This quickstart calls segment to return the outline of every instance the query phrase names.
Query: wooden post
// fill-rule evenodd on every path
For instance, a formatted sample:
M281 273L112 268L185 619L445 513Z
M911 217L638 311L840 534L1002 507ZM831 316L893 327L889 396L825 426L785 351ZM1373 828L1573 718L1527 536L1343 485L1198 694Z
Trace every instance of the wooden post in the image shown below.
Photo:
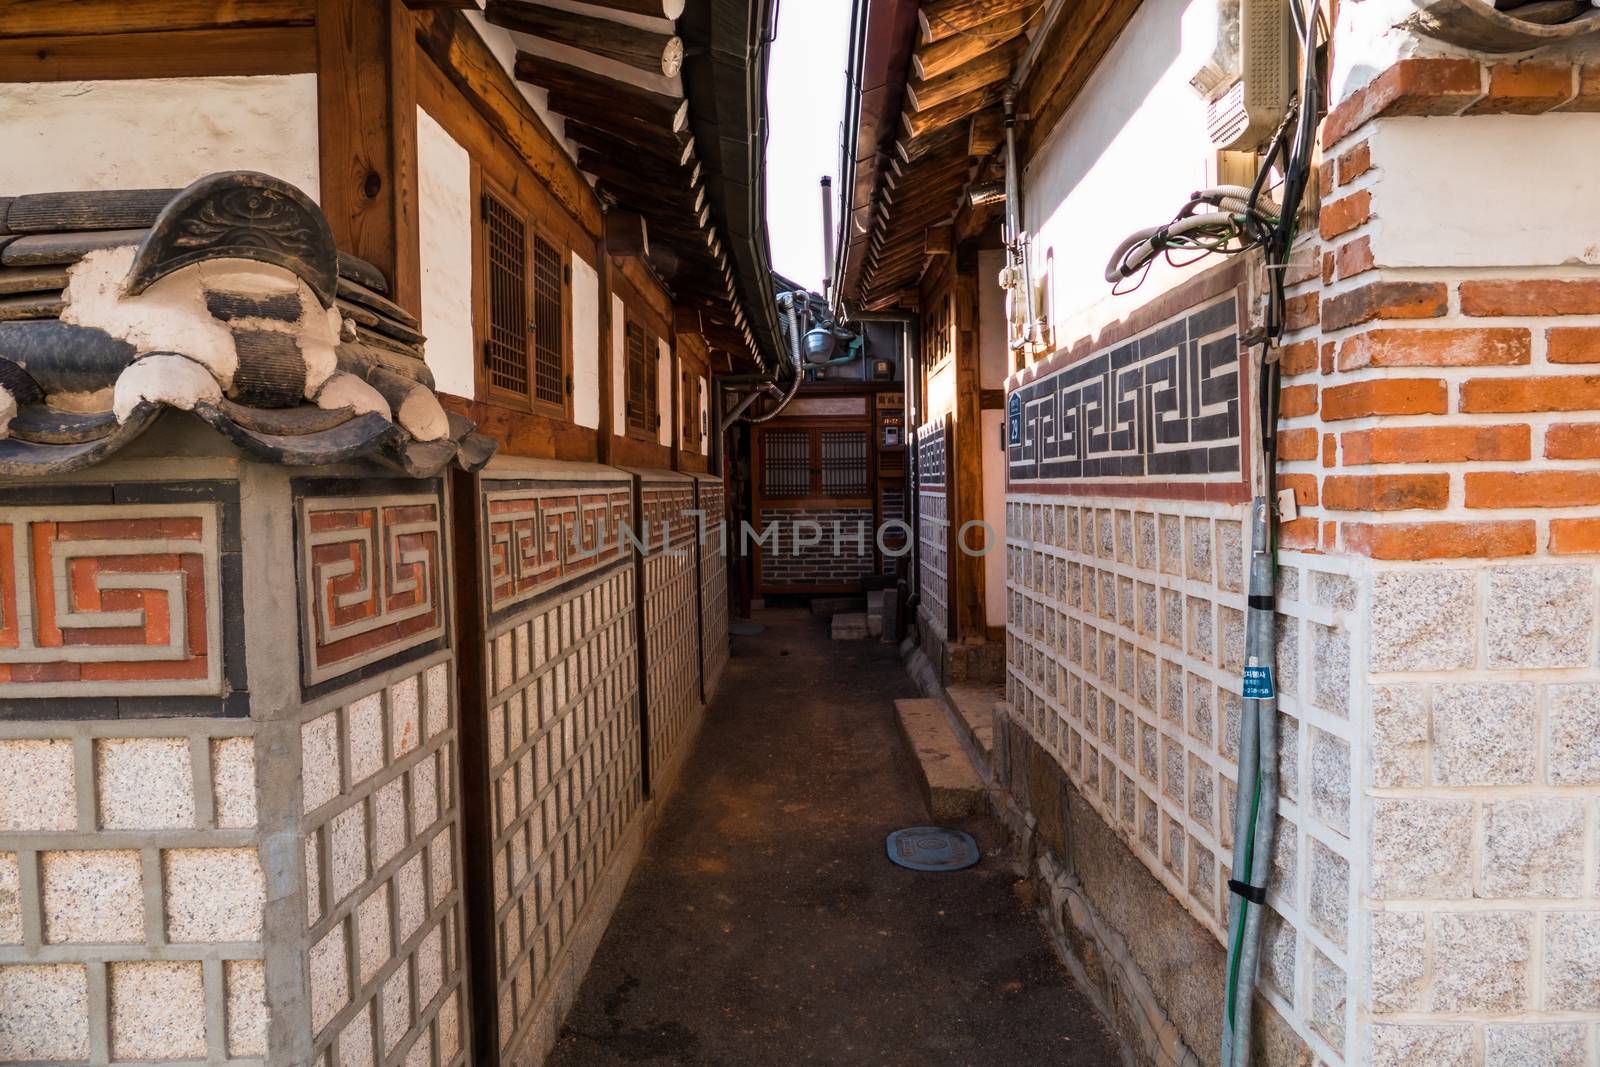
M421 276L417 202L416 108L413 75L415 47L414 17L400 0L318 0L316 25L318 52L318 113L320 152L320 201L340 248L372 262L388 277L393 301L412 313L420 315Z
M954 350L956 389L952 450L948 460L955 468L954 495L951 500L950 525L954 536L949 595L955 619L954 641L983 640L986 634L984 558L961 551L962 543L976 550L984 543L977 529L962 537L959 530L966 522L984 519L982 450L985 445L981 416L981 384L978 333L978 289L976 241L960 245L953 259L951 290L954 313Z

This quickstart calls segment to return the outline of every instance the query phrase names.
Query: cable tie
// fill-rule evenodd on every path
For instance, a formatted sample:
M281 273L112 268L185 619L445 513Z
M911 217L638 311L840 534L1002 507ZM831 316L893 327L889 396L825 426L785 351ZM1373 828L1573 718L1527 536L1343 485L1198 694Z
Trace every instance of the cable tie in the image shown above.
M1254 609L1268 611L1275 611L1275 598L1270 595L1250 595L1247 599L1247 607Z
M1267 895L1265 887L1258 887L1229 878L1227 885L1230 892L1252 903L1259 905L1265 905L1267 901Z

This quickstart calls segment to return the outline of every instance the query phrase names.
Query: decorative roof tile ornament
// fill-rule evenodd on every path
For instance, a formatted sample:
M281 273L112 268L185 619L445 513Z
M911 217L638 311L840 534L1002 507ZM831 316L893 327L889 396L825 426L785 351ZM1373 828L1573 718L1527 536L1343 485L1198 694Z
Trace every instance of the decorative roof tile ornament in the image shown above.
M269 175L242 171L209 175L183 189L40 194L0 200L0 476L41 478L101 463L148 428L166 408L192 412L257 461L312 467L367 458L383 462L415 477L433 477L452 462L472 471L485 465L496 447L466 419L446 412L434 394L416 318L388 299L386 280L371 264L338 252L324 215L301 190Z

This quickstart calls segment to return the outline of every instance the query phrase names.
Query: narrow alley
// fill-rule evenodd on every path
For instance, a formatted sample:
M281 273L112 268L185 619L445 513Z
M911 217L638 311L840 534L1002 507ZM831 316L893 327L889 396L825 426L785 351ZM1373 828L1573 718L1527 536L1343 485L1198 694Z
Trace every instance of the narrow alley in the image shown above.
M981 819L960 822L985 850L978 866L955 874L914 873L887 860L883 840L891 830L929 822L912 764L894 724L893 698L918 695L890 643L829 641L826 622L798 609L756 611L763 634L733 639L733 657L704 729L590 968L551 1065L569 1067L627 1064L1056 1064L1093 1067L1119 1062L1115 1044L1012 889L1016 878L994 823Z

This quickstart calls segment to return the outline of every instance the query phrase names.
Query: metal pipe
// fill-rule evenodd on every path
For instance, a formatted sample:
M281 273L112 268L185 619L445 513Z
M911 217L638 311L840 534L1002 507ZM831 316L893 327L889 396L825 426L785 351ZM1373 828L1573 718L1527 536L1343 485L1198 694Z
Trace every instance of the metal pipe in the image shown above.
M1017 336L1011 341L1012 348L1020 348L1032 342L1037 328L1037 319L1029 243L1023 231L1022 201L1016 145L1016 91L1008 85L1004 95L1005 123L1006 241L1008 252L1013 294L1011 303L1013 323L1017 328ZM1020 300L1014 290L1021 286Z
M824 271L822 283L822 294L825 301L829 298L833 280L832 276L834 251L832 177L825 176L820 180L822 204L824 255Z
M736 406L731 412L721 418L720 423L719 435L724 434L757 399L763 395L763 390L751 390Z

